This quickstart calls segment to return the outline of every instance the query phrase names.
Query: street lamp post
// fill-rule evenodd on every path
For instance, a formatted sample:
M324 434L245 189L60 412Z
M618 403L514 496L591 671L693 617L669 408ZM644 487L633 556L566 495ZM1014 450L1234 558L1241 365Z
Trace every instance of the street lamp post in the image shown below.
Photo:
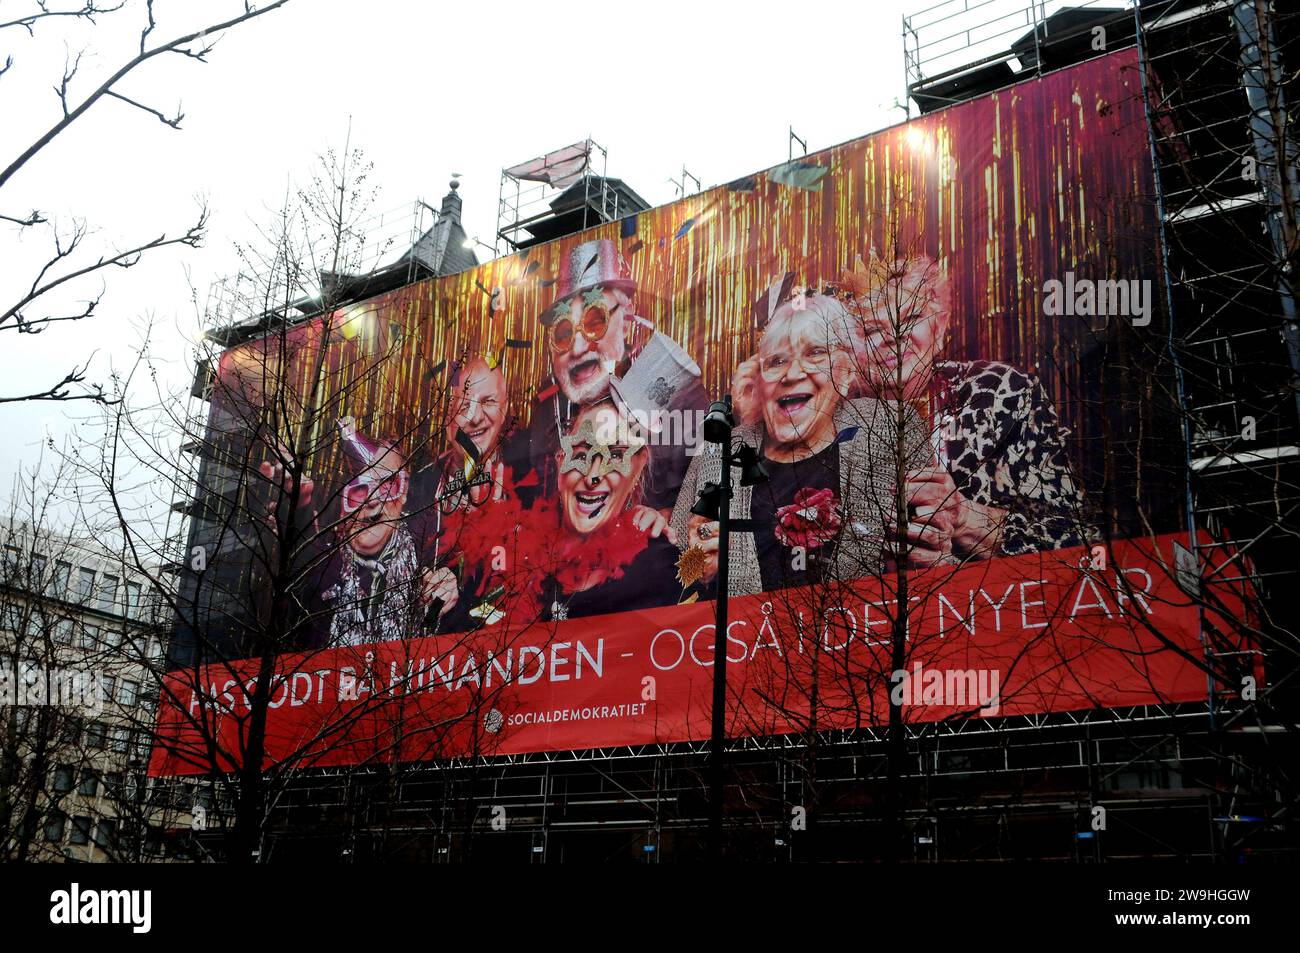
M767 476L753 448L743 446L733 453L732 434L735 425L731 395L726 395L723 400L713 402L703 424L704 440L721 446L721 475L719 484L706 483L692 512L718 522L718 568L716 579L715 629L712 716L710 747L710 848L713 859L720 860L723 852L723 806L725 783L726 682L728 609L730 512L732 496L731 469L738 464L742 467L741 484L747 486L762 482Z
M726 437L722 442L722 475L719 499L719 540L714 654L712 726L710 750L711 770L711 800L710 839L714 860L720 860L722 856L723 828L723 803L725 784L724 753L725 743L726 661L726 633L728 622L729 545L731 492L731 430L728 426ZM726 400L727 411L730 416L731 403L729 395Z

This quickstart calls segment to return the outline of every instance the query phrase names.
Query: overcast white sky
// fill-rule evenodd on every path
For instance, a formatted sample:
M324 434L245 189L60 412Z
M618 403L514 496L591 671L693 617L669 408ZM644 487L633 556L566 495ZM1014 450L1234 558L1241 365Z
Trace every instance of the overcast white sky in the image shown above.
M151 314L168 328L178 379L188 374L185 337L196 325L189 290L237 270L231 242L246 239L326 147L341 148L348 133L374 163L379 209L407 208L417 196L437 205L452 172L461 172L466 229L492 243L500 169L589 136L609 149L609 174L623 178L653 205L670 201L683 164L708 187L786 159L788 124L816 151L903 119L893 101L903 98L902 12L930 5L919 0L732 2L417 3L400 0L293 0L286 7L226 34L207 65L175 56L147 65L124 86L129 95L167 112L182 104L186 119L179 133L124 103L104 100L0 191L0 212L14 216L38 208L50 216L87 218L101 246L122 246L186 227L202 194L213 212L204 248L161 253L129 271L111 272L100 314L88 321L55 326L38 336L0 335L0 386L6 394L46 384L71 362L95 352L91 380L130 360L140 319ZM6 164L58 118L57 84L66 50L87 49L72 101L123 60L143 24L143 0L132 1L93 29L57 20L39 24L34 38L14 29L0 31L0 61L12 54L15 66L0 79L0 163ZM0 498L21 466L33 464L47 434L63 441L84 409L57 404L0 404ZM0 295L6 308L46 245L34 229L19 242L13 229L0 222ZM239 0L157 0L158 35L170 37L239 10ZM23 0L0 0L0 22L34 6ZM84 286L82 297L98 291L98 280Z

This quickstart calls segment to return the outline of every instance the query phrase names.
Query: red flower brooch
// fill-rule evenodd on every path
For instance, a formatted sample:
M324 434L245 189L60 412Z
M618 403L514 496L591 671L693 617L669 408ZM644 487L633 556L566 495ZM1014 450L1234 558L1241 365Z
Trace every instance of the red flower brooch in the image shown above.
M776 513L775 537L783 545L789 547L801 547L807 550L815 549L834 539L839 532L842 522L839 503L833 491L828 488L816 490L801 488L796 492L793 503L779 508Z

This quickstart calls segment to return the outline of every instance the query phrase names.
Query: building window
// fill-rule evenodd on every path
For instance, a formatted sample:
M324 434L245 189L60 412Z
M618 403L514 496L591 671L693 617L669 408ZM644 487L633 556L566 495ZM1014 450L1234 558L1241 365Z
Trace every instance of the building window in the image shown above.
M23 841L29 842L35 839L39 819L37 815L33 814L24 814L15 826L15 830L19 839Z
M5 579L12 585L17 585L19 581L19 572L22 561L21 552L17 547L6 545L4 549L4 557L3 568Z
M117 825L115 821L105 819L99 821L95 829L95 844L102 849L109 849L115 844Z
M86 740L87 746L95 750L101 750L105 747L106 737L106 726L101 723L91 723L86 730Z
M118 699L120 704L125 707L133 707L138 703L140 684L135 681L123 679L121 683Z
M117 588L119 580L117 576L105 573L101 578L96 590L95 607L110 613L116 611Z
M49 589L49 581L46 577L47 560L45 556L33 553L30 569L31 574L30 585L30 590L34 592L38 591L48 593Z
M72 791L74 783L74 770L72 766L66 765L61 765L56 768L53 776L53 790L57 793L68 793Z
M41 610L31 605L28 612L26 623L24 631L27 638L35 640L40 639L43 633L44 627L44 616Z
M130 658L134 661L142 658L142 636L132 629L126 629L123 633L124 655Z
M114 651L120 647L122 633L118 630L109 628L104 630L102 634L102 647L107 650Z
M159 619L168 609L168 604L161 589L156 586L150 586L146 607L146 620L156 624Z
M59 598L65 598L68 594L71 576L71 564L63 560L56 560L49 592L52 596Z
M74 629L74 624L72 619L65 617L60 617L55 620L54 635L55 641L63 645L71 645L73 641Z
M44 833L45 840L52 843L59 843L62 841L66 824L66 815L62 812L54 812L47 817Z
M91 818L84 816L73 817L73 827L70 834L69 843L75 845L84 845L89 842L91 827Z
M103 793L105 797L111 797L120 800L122 796L123 772L109 772L103 775Z
M121 727L113 728L113 736L112 749L114 753L125 754L129 752L130 736L129 728Z
M130 619L137 620L142 617L142 611L141 596L142 588L140 583L126 582L125 587L125 612Z
M71 716L62 723L59 736L64 744L75 746L79 743L82 736L82 725L80 719L74 716Z
M84 650L93 650L98 647L100 638L98 626L89 624L83 624L81 645Z
M93 569L80 568L78 572L76 590L74 595L77 601L83 604L89 604L95 591L95 573Z
M105 703L110 703L114 700L116 693L116 680L113 676L105 674L101 676L101 686L103 699Z
M79 794L89 797L93 797L97 795L98 791L99 778L97 773L93 771L84 771L82 775L82 779L78 789Z

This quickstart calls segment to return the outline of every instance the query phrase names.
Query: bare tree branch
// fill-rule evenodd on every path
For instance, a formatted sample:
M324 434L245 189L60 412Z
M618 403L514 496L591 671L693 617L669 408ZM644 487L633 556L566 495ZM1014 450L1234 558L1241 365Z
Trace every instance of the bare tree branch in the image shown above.
M99 384L85 384L85 377L95 354L91 354L84 362L66 373L61 380L46 389L19 396L0 396L0 404L29 401L57 401L62 402L82 400L88 400L95 403L109 405L117 403L120 399L107 395ZM85 385L86 389L83 393L76 393L69 389L75 385Z
M156 27L156 23L153 11L153 0L146 0L147 26L142 30L139 47L141 55L145 52L147 39Z
M23 227L28 227L46 223L47 219L41 214L39 210L33 209L31 213L25 218L19 218L6 215L0 213L0 220L8 221Z
M65 10L50 10L45 0L38 0L39 11L7 22L0 22L0 30L13 27L20 27L27 30L29 36L34 35L35 24L40 20L63 17L78 19L84 19L95 25L95 16L116 12L125 6L125 0L113 6L101 6L89 0L80 8Z
M187 48L194 42L204 39L207 35L225 30L271 12L283 6L289 0L277 0L266 7L255 9L246 4L242 14L175 39L150 49L145 49L143 45L152 28L152 4L150 10L151 24L142 36L142 51L117 70L80 104L69 112L6 167L0 174L0 189L14 174L102 98L110 93L120 81L140 66L159 55L171 52L202 60L202 51L197 54Z
M184 117L184 113L180 109L179 104L177 113L173 118L169 118L161 112L114 91L110 91L107 95L111 96L138 108L157 117L162 123L176 129L180 129L180 124Z
M214 46L214 35L277 9L289 0L277 0L259 9L246 2L241 13L151 48L149 44L158 26L152 0L145 3L146 22L140 34L138 50L79 104L70 98L72 85L78 74L83 52L66 53L63 73L53 88L63 113L57 122L0 171L0 188L59 135L104 97L111 97L152 115L169 128L179 129L184 116L179 106L173 117L117 90L118 84L140 66L163 53L174 53L204 62ZM129 268L137 264L145 253L171 246L198 246L204 236L208 214L203 208L197 221L179 235L163 234L120 251L107 251L87 264L75 265L72 258L88 236L85 222L76 222L69 236L54 229L54 251L38 269L27 291L6 307L0 302L0 331L11 330L27 334L39 333L51 324L90 318L96 311L105 290L62 313L28 314L32 306L53 292L68 288L70 283L112 267ZM66 9L52 9L45 0L38 0L36 12L1 23L0 28L23 27L31 36L38 20L60 16L94 23L96 16L121 10L125 3L108 6L89 0L80 6ZM89 386L84 394L73 394L71 387L84 384L88 365L77 365L50 386L17 397L0 397L0 401L87 399L108 403L101 388ZM38 209L26 216L0 215L0 220L25 228L48 222ZM0 75L12 67L14 58L6 56Z
M195 247L201 242L206 226L208 212L203 209L197 222L182 235L170 237L164 234L154 239L108 256L102 256L95 262L45 282L44 277L54 265L68 257L84 238L84 226L78 228L70 242L65 246L56 238L56 253L41 269L29 290L21 299L0 315L0 331L17 328L31 334L32 327L45 323L45 318L27 319L22 315L22 309L36 300L68 282L109 267L128 268L134 266L145 252L169 246L181 245Z
M66 55L64 71L59 86L55 87L55 91L59 98L64 117L69 114L67 98L68 89L79 68L82 52L79 50L69 67Z

